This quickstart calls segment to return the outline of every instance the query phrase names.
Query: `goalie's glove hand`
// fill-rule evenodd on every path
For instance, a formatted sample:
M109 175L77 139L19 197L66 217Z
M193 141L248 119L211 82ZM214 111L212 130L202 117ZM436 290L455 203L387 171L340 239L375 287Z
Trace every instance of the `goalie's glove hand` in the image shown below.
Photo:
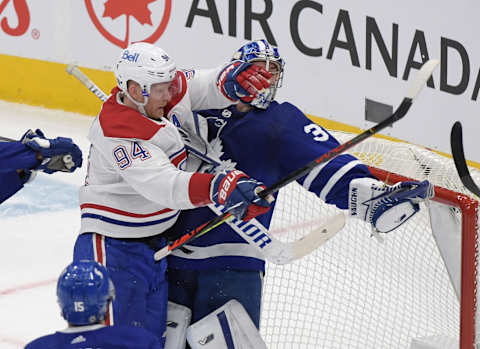
M430 182L426 180L422 182L413 181L399 182L392 186L386 185L382 182L369 178L354 179L350 184L349 206L350 214L354 217L360 218L370 223L375 231L381 233L387 233L395 229L416 214L420 209L419 203L431 198L434 196L434 189Z
M237 101L240 100L249 104L257 95L257 94L270 86L270 79L273 75L263 68L259 66L240 61L234 61L224 68L220 74L217 81L217 85L225 96L233 101Z
M270 205L274 199L272 194L264 200L256 194L266 187L261 182L249 177L240 170L233 170L228 172L219 172L212 180L210 190L210 194L211 200L217 204L225 206L226 210L238 219L247 221L257 216L265 213L270 209Z
M35 170L39 170L49 174L59 171L66 172L71 172L82 166L82 153L78 146L70 138L58 137L54 139L47 139L41 131L37 129L33 134L33 135L29 133L30 129L22 138L21 141L27 146L33 150L39 155L41 163Z

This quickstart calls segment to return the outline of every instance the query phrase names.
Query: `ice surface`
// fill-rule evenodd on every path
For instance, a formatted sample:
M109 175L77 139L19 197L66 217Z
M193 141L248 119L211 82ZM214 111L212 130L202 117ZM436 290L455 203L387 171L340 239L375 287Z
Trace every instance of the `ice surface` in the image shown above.
M40 173L35 180L16 195L0 205L0 348L5 349L22 348L30 340L66 327L66 324L61 317L56 303L55 288L56 279L62 270L71 260L73 246L79 227L78 188L84 180L86 165L72 174L57 173L50 175ZM63 136L72 138L82 149L85 162L89 145L86 135L93 118L87 116L0 101L0 136L17 139L28 129L40 128L49 137Z

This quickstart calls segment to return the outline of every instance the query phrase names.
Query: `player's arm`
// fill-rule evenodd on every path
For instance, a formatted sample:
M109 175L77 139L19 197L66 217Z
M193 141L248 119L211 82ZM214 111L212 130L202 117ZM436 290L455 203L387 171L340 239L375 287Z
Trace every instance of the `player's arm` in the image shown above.
M24 169L30 169L34 168L39 165L40 162L37 153L30 148L23 144L19 140L14 142L0 142L0 172L9 172Z
M39 170L49 174L59 171L68 172L72 172L82 164L82 155L81 151L75 143L69 138L59 137L52 139L46 138L42 131L38 129L34 132L29 129L18 142L8 142L0 143L0 171L23 170Z
M180 149L169 157L158 147L148 142L110 139L105 141L107 146L102 147L102 153L107 161L111 161L118 172L130 186L141 195L151 201L155 202L172 209L188 209L206 205L214 202L231 209L232 214L237 218L247 220L268 211L270 203L258 197L257 192L262 183L256 181L240 171L232 171L215 175L200 173L192 173L183 171L177 168L186 156L185 149Z
M232 100L226 97L217 86L217 78L222 68L209 69L191 70L184 72L188 86L188 93L191 104L191 110L224 108L233 103Z
M302 186L318 195L321 199L342 209L348 209L351 216L369 222L377 232L389 232L405 222L419 210L419 203L433 196L432 187L428 181L420 182L404 182L389 186L378 180L371 174L366 165L353 156L345 154L339 156L327 163L316 168L298 181ZM296 107L284 103L283 108L291 115L297 115L289 123L290 132L285 133L283 152L287 152L295 143L296 150L301 149L300 153L293 162L297 161L307 163L339 145L338 141L327 131L320 126L310 121ZM291 131L295 124L297 132Z
M188 80L192 110L211 109L217 109L225 107L240 100L247 102L253 100L258 93L270 85L271 73L260 67L239 61L233 61L224 66L215 69L194 71Z

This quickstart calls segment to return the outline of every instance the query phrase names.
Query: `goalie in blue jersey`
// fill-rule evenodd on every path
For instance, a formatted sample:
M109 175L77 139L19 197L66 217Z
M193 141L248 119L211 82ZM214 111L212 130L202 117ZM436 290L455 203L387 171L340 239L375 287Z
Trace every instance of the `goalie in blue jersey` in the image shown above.
M106 268L97 262L89 260L75 261L67 266L59 277L57 285L57 296L62 316L68 323L68 328L39 338L26 345L25 349L68 348L91 348L114 349L122 348L149 349L160 349L161 345L157 337L143 328L130 326L108 326L106 322L107 314L114 296L114 287L108 272Z
M172 338L187 338L191 347L196 349L199 340L217 328L224 338L215 337L212 341L228 341L231 337L234 343L242 342L247 347L262 347L258 331L260 319L262 284L265 263L263 256L236 233L234 225L222 224L210 232L174 251L168 258L169 296L171 311L169 317L178 312L177 318L187 319L191 316L192 326L178 326L176 335L167 334L167 342ZM279 103L274 100L276 91L281 85L285 64L276 47L271 46L264 39L247 43L236 52L232 59L259 65L272 73L271 85L255 98L247 96L238 103L225 109L198 111L208 122L208 140L213 149L220 149L222 168L230 161L239 169L262 181L268 187L340 144L327 130L306 117L297 107L287 102ZM385 233L393 230L414 215L419 209L418 203L432 196L432 186L427 182L404 182L389 186L378 180L370 172L366 165L352 155L344 154L317 168L297 181L304 188L316 194L320 199L341 209L349 210L350 215L368 221L377 232ZM169 232L174 236L191 230L216 216L208 207L182 211L176 224ZM250 323L240 322L245 327L239 330L236 325L229 329L233 332L227 336L229 319L239 319L246 309ZM268 230L273 211L255 218ZM252 338L257 339L257 344L248 346ZM230 303L234 298L240 305ZM222 170L217 167L212 171Z

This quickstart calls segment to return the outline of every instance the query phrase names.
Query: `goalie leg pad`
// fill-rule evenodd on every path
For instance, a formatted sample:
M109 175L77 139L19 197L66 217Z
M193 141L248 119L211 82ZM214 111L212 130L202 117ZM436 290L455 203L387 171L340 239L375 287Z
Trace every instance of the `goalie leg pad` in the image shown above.
M186 334L187 328L190 324L192 312L188 307L168 301L167 316L166 341L164 349L185 349L186 345Z
M253 322L244 308L239 302L233 299L200 320L188 327L187 332L187 341L192 349L223 349L227 348L246 349L267 349L266 345L259 333Z
M387 185L380 181L369 178L359 178L351 181L349 193L349 211L351 216L362 219L371 224L374 230L381 233L387 233L395 229L405 222L418 212L420 208L419 203L427 199L432 198L434 194L433 187L428 181L418 182L413 181L403 182L399 182L392 186Z

